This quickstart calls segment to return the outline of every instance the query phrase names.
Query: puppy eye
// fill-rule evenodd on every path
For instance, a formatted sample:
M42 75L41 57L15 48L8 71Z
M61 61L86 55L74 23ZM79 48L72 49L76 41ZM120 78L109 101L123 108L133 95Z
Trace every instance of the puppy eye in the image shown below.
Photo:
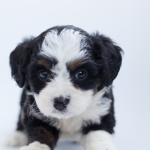
M87 76L87 71L85 70L80 70L76 72L75 77L78 79L85 79Z
M49 75L46 71L41 72L39 73L39 77L42 79L47 79Z

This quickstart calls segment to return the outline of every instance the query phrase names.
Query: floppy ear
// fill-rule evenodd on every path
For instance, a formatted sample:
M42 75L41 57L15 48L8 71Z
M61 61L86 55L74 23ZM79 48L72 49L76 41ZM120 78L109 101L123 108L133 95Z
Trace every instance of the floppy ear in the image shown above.
M94 34L93 33L94 49L96 61L100 69L99 73L100 85L98 88L99 90L105 86L107 86L111 85L113 81L116 77L119 71L121 66L122 60L121 52L123 52L121 48L114 43L110 38L103 36L105 35L101 35L98 33Z
M32 44L33 38L30 39L26 39L15 48L14 51L11 52L10 57L11 74L13 78L14 78L17 83L19 87L23 87L25 83L25 78L27 66L28 65L30 61L30 57L32 53L31 42Z

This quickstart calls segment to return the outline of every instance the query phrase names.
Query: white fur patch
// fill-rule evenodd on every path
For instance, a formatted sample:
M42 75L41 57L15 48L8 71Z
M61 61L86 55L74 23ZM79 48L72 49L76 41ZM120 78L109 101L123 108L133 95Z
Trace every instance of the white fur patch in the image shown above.
M36 141L32 143L27 146L24 146L19 149L20 150L50 150L49 146L45 145L47 144L42 144L39 142Z
M112 135L105 131L101 131L103 130L99 131L92 131L85 136L84 137L82 140L81 144L84 146L85 150L117 150L113 142L113 140Z
M27 137L24 132L18 131L16 131L12 133L5 138L2 144L7 147L18 147L23 146L27 144Z
M33 95L33 92L27 91L26 90L26 94L29 95Z
M87 43L85 41L86 39L87 38L78 31L74 31L73 29L63 29L59 35L58 34L57 30L53 30L51 31L46 35L44 40L42 44L41 51L39 54L40 55L45 55L51 58L52 57L56 58L59 62L63 62L62 66L63 65L67 62L72 61L78 59L84 59L89 56L89 55L86 50L89 47Z

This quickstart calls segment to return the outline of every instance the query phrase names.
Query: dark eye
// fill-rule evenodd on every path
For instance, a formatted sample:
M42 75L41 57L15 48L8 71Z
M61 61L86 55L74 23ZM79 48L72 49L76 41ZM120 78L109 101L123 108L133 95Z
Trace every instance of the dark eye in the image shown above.
M80 70L76 72L75 77L78 79L85 79L87 76L87 71L85 70Z
M45 71L39 73L39 77L42 79L47 79L49 74Z

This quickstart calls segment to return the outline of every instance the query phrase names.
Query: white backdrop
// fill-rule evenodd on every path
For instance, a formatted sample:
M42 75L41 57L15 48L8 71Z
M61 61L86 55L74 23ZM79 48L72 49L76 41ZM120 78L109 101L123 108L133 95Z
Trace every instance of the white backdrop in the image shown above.
M18 0L8 1L0 1L0 85L0 140L2 139L6 132L10 132L14 130L16 126L16 123L19 110L19 99L21 90L11 78L9 64L9 54L21 40L23 37L32 35L36 36L45 30L53 26L60 25L73 25L81 28L91 33L92 32L98 30L99 32L109 36L121 46L125 53L123 59L123 64L120 72L117 78L114 82L114 89L116 113L117 122L116 131L116 144L119 150L150 150L150 98L149 94L150 90L150 0L110 0L112 1L106 0L61 0L28 0L22 1ZM5 150L2 146L0 149ZM61 149L67 149L62 147L61 147Z

